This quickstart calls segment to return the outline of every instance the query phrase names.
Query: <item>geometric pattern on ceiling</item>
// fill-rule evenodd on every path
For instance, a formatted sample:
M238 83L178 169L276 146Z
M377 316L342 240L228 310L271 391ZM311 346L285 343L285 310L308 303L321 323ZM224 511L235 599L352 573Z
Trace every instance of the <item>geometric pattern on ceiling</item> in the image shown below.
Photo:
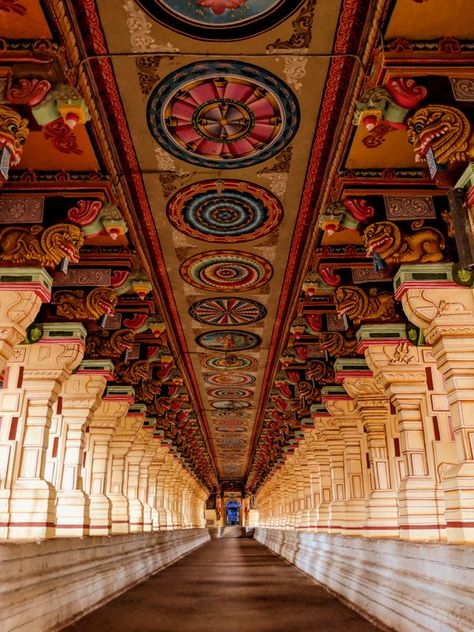
M276 228L283 217L283 209L277 198L263 188L251 183L235 180L208 180L187 186L176 193L168 204L167 215L173 226L186 235L198 239L215 242L241 242L261 238Z
M181 160L206 168L231 169L246 167L257 164L270 158L287 146L297 131L300 119L299 108L295 95L278 77L266 70L250 64L234 61L204 61L187 65L168 75L153 91L148 102L147 117L150 130L157 142L165 149Z
M189 313L191 317L199 322L204 324L229 326L230 325L246 325L255 323L264 318L266 314L266 310L263 305L253 300L230 297L224 297L198 301L189 307Z
M152 17L164 25L189 37L210 40L229 40L248 38L272 28L287 18L305 1L303 0L152 0L137 0L138 4Z
M187 283L202 290L219 290L223 292L230 292L250 290L256 289L269 281L273 274L273 267L264 259L251 253L228 250L221 251L209 251L203 254L197 254L183 262L180 268L180 274Z
M202 368L208 369L221 370L226 372L230 370L238 370L242 369L253 370L257 367L257 363L255 359L247 356L241 355L227 354L225 355L210 356L205 358L201 361Z

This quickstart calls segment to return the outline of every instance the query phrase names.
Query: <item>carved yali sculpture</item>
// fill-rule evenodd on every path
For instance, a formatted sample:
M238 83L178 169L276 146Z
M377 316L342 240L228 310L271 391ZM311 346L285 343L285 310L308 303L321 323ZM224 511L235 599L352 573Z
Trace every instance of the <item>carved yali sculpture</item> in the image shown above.
M138 4L146 10L149 15L169 28L182 33L187 37L208 40L223 40L227 41L248 38L272 28L284 20L288 19L305 0L237 0L138 0Z
M334 371L333 367L320 360L311 360L308 364L305 373L306 379L325 384L329 384L334 383L335 378Z
M467 162L474 157L474 139L470 122L460 109L443 105L430 105L416 111L414 115L408 119L408 140L413 146L416 161L426 161L426 155L430 148L438 165L446 165L457 162Z
M125 352L132 349L135 333L134 331L127 329L122 329L111 333L107 330L103 330L99 333L90 333L87 338L86 343L86 355L91 358L118 358Z
M82 231L76 226L69 224L58 224L45 229L39 225L24 227L7 227L0 229L0 261L8 262L17 265L37 265L48 268L54 268L65 258L74 263L79 262L79 250L85 241Z
M355 325L367 321L389 321L398 320L399 318L395 310L395 301L393 295L387 292L378 292L376 288L371 288L368 294L360 288L355 286L341 286L335 291L334 298L337 314L349 317Z
M118 380L128 384L136 384L140 382L148 380L150 372L150 364L146 361L138 361L130 363L121 363L116 366L116 373Z
M109 315L113 314L118 301L118 295L116 290L106 287L98 287L87 293L83 290L70 290L58 291L54 293L51 303L56 306L56 311L57 315L69 320L88 319L96 320L105 314Z
M365 229L363 237L363 242L369 256L377 253L387 264L414 263L435 263L444 260L445 241L442 234L439 230L432 228L417 228L413 234L405 235L395 223L388 221L383 221L372 224ZM415 223L411 225L415 229Z
M323 332L319 334L320 346L322 351L326 351L330 356L337 357L348 357L356 354L358 343L356 338L349 339L339 332Z
M24 146L26 142L29 132L27 119L22 118L15 110L0 104L0 150L7 149L10 155L9 162L9 166L15 166L20 162L22 155Z

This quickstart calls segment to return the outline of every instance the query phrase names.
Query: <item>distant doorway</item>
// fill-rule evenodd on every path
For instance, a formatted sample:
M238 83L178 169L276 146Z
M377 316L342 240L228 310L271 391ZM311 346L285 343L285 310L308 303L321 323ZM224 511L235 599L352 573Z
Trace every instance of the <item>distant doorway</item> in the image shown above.
M240 523L240 503L231 499L226 506L226 526L239 525Z

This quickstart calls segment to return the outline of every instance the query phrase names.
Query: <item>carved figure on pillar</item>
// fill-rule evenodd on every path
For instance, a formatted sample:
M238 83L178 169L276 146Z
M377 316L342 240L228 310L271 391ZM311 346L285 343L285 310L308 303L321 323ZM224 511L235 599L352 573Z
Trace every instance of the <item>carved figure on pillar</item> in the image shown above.
M444 260L444 251L446 247L443 235L439 230L432 228L418 227L412 235L405 235L395 223L388 221L374 223L364 230L364 245L369 257L376 253L388 264L413 263L419 262L424 263L435 263ZM412 224L413 229L416 225Z
M44 229L40 224L26 227L20 226L11 226L0 229L0 261L17 265L37 265L48 268L54 268L65 258L74 263L79 262L79 250L84 242L84 236L79 228L70 224L58 224Z
M334 300L338 314L347 316L356 324L367 321L388 321L399 320L399 316L396 314L394 296L388 292L380 292L375 288L371 288L368 294L360 288L355 286L340 286L336 291L334 295Z
M106 314L111 316L114 312L118 301L117 291L111 288L105 287L97 287L87 293L83 290L63 290L55 292L52 299L52 304L56 306L56 314L69 320L80 319L88 319L95 320Z

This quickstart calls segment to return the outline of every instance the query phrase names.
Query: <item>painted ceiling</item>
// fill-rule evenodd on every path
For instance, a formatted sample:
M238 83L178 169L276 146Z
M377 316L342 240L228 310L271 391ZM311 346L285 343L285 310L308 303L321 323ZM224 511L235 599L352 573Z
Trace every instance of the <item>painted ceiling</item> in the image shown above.
M298 386L299 361L314 360L314 378L318 361L329 357L315 336L323 323L333 333L347 331L347 320L335 312L333 275L341 268L338 257L360 282L387 280L383 270L377 277L367 273L372 264L353 225L327 231L319 219L321 199L355 199L350 211L361 222L380 213L389 179L400 178L400 192L417 178L420 195L428 193L431 184L417 162L404 125L353 125L354 95L373 78L387 85L405 69L404 51L413 50L412 39L425 51L441 36L448 11L453 39L467 36L466 16L471 0L398 0L394 3L359 0L84 0L44 3L54 8L44 11L39 0L0 0L0 35L18 40L12 56L24 54L22 40L50 41L64 13L81 35L76 52L71 54L79 78L83 72L96 86L90 97L109 129L106 133L79 125L74 131L33 127L18 170L98 172L104 163L104 138L114 144L121 166L112 187L127 186L133 230L169 330L170 346L185 382L217 481L244 484L248 477L255 483L267 419L278 418L278 393L304 396L308 380ZM372 57L373 77L366 74L369 57L362 54L380 41L386 54L382 61ZM413 98L418 104L433 87L426 79ZM443 202L436 202L431 212L441 214ZM325 384L333 384L334 376L327 376Z

